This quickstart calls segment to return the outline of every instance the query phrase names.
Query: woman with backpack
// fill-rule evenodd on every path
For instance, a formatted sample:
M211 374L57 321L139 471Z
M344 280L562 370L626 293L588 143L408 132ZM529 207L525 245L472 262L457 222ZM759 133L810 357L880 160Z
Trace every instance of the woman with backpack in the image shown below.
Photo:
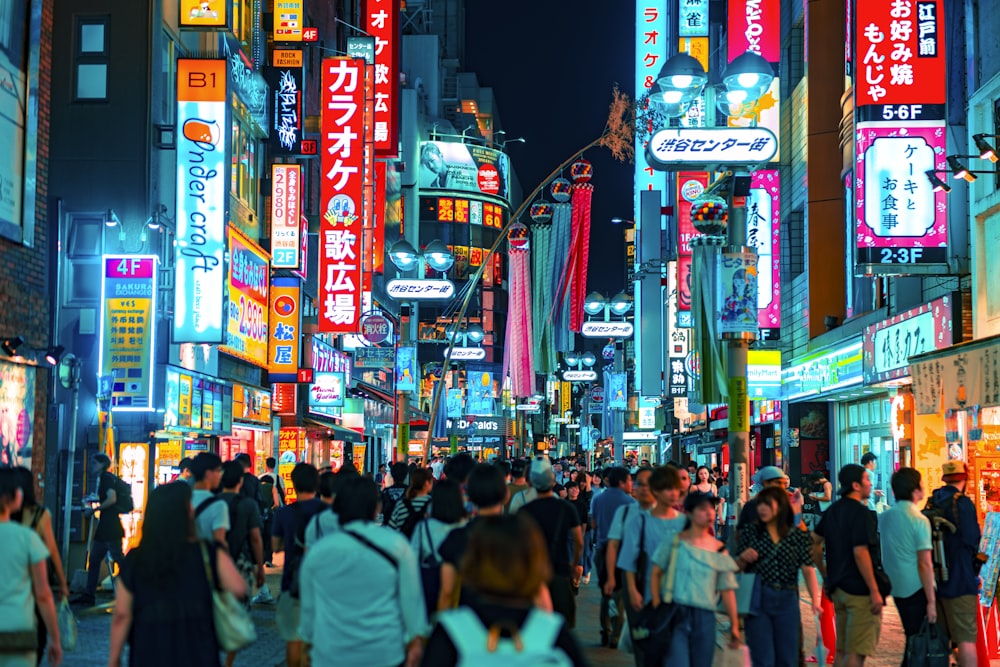
M117 588L110 642L108 667L121 667L124 644L129 643L129 664L135 667L220 667L219 648L213 617L212 587L216 586L242 599L247 595L247 585L231 558L225 545L197 540L191 501L192 488L182 481L159 486L150 493L146 505L141 542L127 556Z
M463 524L466 518L463 494L460 485L452 480L445 479L437 482L430 496L430 516L418 524L414 530L411 540L411 546L417 557L420 568L426 609L429 619L436 612L440 590L440 568L442 560L438 549L452 531Z
M543 664L555 667L582 666L587 664L582 651L561 616L534 607L533 599L550 578L551 568L544 539L535 521L524 513L480 517L473 528L460 570L463 584L472 587L477 593L473 607L461 607L441 613L424 651L422 665L429 667L477 666L532 667Z
M23 502L20 510L12 515L11 519L29 528L38 534L48 550L48 563L47 567L49 584L59 595L59 599L68 599L69 589L62 563L60 552L55 540L52 525L52 514L43 506L38 504L34 493L33 476L32 471L24 467L14 468L23 496ZM40 608L36 605L35 611L38 642L37 648L39 665L45 649L47 638L47 632Z
M426 515L431 491L435 480L430 470L425 468L415 468L409 472L409 485L402 499L394 505L387 527L401 531L408 538L412 537L415 527Z

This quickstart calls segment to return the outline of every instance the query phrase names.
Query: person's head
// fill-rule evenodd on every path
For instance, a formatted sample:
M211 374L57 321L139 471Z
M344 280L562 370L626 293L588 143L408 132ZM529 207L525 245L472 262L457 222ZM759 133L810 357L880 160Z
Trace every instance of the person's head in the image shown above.
M574 501L578 499L580 492L579 485L573 481L569 481L565 486L566 493L569 500Z
M215 489L219 486L222 474L222 460L218 455L210 452L201 452L194 457L192 461L192 474L196 484L200 485L202 488Z
M409 474L409 485L405 494L406 499L412 499L430 493L434 483L434 479L431 470L424 468L418 468L413 470Z
M733 295L742 295L743 286L746 284L746 270L741 268L736 270L733 274L732 282Z
M314 466L308 463L299 463L294 466L291 475L291 479L293 487L297 495L308 494L315 494L318 488L319 474L318 469Z
M436 174L446 173L448 168L441 151L433 142L427 142L422 145L420 152L420 161L422 165L430 171Z
M782 469L775 466L765 466L760 469L757 474L758 481L763 488L779 487L777 488L787 489L789 485L789 480Z
M238 462L242 467L243 471L249 471L252 467L252 461L249 453L241 452L235 456L234 460Z
M827 475L826 471L822 470L816 470L811 475L812 482L817 485L827 482Z
M676 471L678 474L680 481L680 497L683 498L690 489L692 484L692 480L696 472L696 469L692 464L686 468L677 468Z
M704 466L699 466L697 469L695 479L697 484L701 484L710 482L711 478L711 472L708 467Z
M506 478L511 475L511 465L508 461L502 460L498 460L494 464L501 472L504 476Z
M377 485L371 480L358 476L348 480L334 498L333 507L339 518L341 524L345 525L353 521L373 521L378 513L380 504L380 495Z
M627 493L632 493L632 479L629 470L622 466L612 466L605 471L605 479L606 485L612 488L618 488Z
M897 501L901 501L920 502L924 496L922 485L921 475L919 471L913 468L905 467L901 467L891 475L890 483L893 493Z
M641 505L647 506L652 504L654 500L650 487L649 482L650 477L653 471L652 467L647 466L639 468L634 477L633 496Z
M556 484L556 474L555 467L550 461L547 456L537 456L532 462L529 473L529 482L540 494L551 492L554 488Z
M461 452L448 460L443 470L445 476L461 484L466 484L472 469L477 464L470 454L466 452Z
M535 521L522 512L511 515L490 516L481 518L472 530L468 545L460 566L461 579L481 595L521 602L530 602L551 576L551 566L545 541Z
M853 499L866 502L870 498L872 487L872 482L867 469L860 465L856 464L847 464L841 468L838 474L839 495L853 498Z
M32 508L37 506L37 502L34 487L34 483L33 474L31 470L23 466L19 466L14 468L23 497L22 504L22 508Z
M875 470L877 463L877 456L871 452L866 452L861 458L861 465L869 470Z
M446 524L454 524L464 519L466 515L464 501L460 485L456 481L446 479L437 482L431 492L430 511L430 517Z
M387 468L385 463L379 464L378 469L379 473L385 473Z
M0 514L7 514L18 511L22 507L23 497L23 491L19 477L13 468L0 468Z
M241 463L237 460L229 461L222 464L221 486L224 491L231 492L239 492L243 482L244 476L244 469Z
M691 477L695 476L697 468L696 464L692 462L683 467L686 469Z
M192 467L192 458L188 457L183 457L178 464L179 472L179 477L183 479L188 479L193 476Z
M673 506L677 504L682 488L682 481L680 472L676 467L663 465L654 468L648 480L651 494L658 505Z
M194 539L196 535L193 510L191 502L192 492L191 486L183 481L158 486L149 493L144 510L142 537L135 556L136 573L141 579L158 579L178 571L179 565L183 560L182 553L186 543Z
M334 487L337 474L330 471L320 473L318 483L318 494L323 502L332 503L335 493Z
M767 524L775 522L780 535L784 537L793 524L794 514L790 504L787 491L777 487L770 487L762 490L757 496L757 511L760 522Z
M968 470L964 461L958 460L953 460L945 463L942 468L942 480L944 483L964 491L967 483L968 475Z
M719 498L711 494L695 490L688 493L684 500L683 508L691 525L700 529L710 528L715 525L716 513L716 508L719 502Z
M469 501L481 510L485 508L495 508L504 504L507 500L508 490L505 480L498 469L488 464L475 464L469 474L466 489Z
M521 459L515 459L511 464L511 476L513 480L524 480L526 469L526 463Z
M265 460L265 469L271 471L275 470L276 463L276 459L273 457L267 457Z
M94 475L99 475L107 471L111 468L111 460L105 453L98 453L91 456L90 473Z
M397 461L390 466L390 475L391 473L393 483L398 486L402 486L406 484L409 469L407 463L402 461Z

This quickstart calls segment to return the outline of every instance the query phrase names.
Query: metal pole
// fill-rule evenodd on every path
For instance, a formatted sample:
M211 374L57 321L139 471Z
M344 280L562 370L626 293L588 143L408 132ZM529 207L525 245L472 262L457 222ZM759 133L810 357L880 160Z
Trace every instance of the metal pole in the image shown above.
M613 412L614 436L614 454L615 460L618 465L624 465L625 457L624 432L624 410L616 408ZM624 366L622 344L620 341L615 343L614 362L614 372L618 374L623 372ZM611 400L606 395L605 400Z
M70 526L73 507L72 503L77 430L77 422L79 407L80 365L79 359L72 359L70 367L73 406L69 432L69 441L67 451L66 479L65 484L62 531L62 546L64 569L69 573Z

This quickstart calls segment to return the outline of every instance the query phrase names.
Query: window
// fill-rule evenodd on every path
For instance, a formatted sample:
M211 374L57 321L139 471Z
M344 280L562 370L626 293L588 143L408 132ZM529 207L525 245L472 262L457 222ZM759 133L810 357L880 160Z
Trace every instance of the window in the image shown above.
M232 0L232 10L233 32L239 42L241 47L245 54L252 57L253 52L251 46L253 31L254 12L253 11L253 0Z
M108 100L108 75L110 58L108 29L109 21L108 17L78 17L76 27L74 99L78 101L89 100Z
M171 124L175 121L176 105L176 72L177 46L172 36L166 30L163 34L163 44L160 83L161 106L160 113L160 121L165 124Z
M234 99L234 109L232 127L232 148L231 193L252 211L257 212L258 186L257 182L259 175L257 162L258 158L257 147L259 142L251 130L249 124L240 117L239 108L243 105Z
M94 305L99 301L101 284L100 263L104 225L104 214L68 214L67 219L67 237L63 304L79 306Z

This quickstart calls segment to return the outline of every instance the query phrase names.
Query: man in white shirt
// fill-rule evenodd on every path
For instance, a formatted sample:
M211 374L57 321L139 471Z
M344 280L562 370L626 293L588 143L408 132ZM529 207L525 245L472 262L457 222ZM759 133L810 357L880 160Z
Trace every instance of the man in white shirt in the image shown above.
M222 474L222 460L218 455L208 452L201 452L192 459L192 471L194 482L192 494L192 506L194 510L197 535L200 539L225 543L227 533L231 525L227 504L215 492L220 486Z

